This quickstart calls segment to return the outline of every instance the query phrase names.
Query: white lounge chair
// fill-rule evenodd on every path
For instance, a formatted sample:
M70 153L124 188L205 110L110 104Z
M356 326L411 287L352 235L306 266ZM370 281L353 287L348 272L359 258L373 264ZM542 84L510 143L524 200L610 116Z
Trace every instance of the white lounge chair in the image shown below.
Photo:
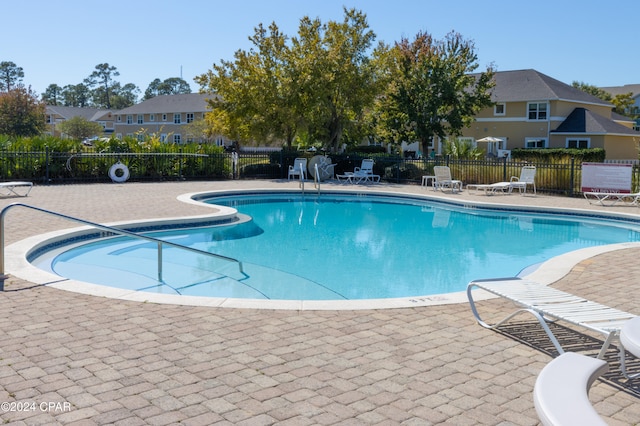
M567 352L554 359L544 367L537 377L534 388L534 406L543 426L562 426L585 425L593 426L606 424L594 408L588 398L588 391L596 379L608 371L608 365L606 361L571 352Z
M620 352L621 370L625 377L632 379L640 377L640 373L630 374L628 373L626 363L626 354L625 350L632 354L635 357L640 359L640 317L636 317L626 322L622 328L620 334L620 344L621 342Z
M21 181L11 181L9 182L0 182L0 189L4 189L6 191L1 195L8 196L19 196L24 197L28 196L33 186L33 182ZM16 190L17 187L27 188L23 191L25 192Z
M510 181L511 189L516 188L523 194L526 193L527 187L529 185L533 186L533 190L534 196L536 193L536 187L535 183L536 167L534 166L522 166L520 177L512 176Z
M297 178L306 179L307 162L307 158L295 158L293 166L289 166L288 173L288 179L289 181L292 177Z
M435 180L434 184L436 188L442 191L446 188L450 189L452 192L461 191L463 186L462 181L452 179L450 168L447 166L434 166L434 170Z
M361 183L365 183L369 182L376 183L380 181L380 176L373 173L374 160L370 159L363 159L360 167L355 167L353 172L348 172L340 175L336 175L339 181L357 184Z
M487 195L493 195L497 193L510 193L512 188L510 182L498 182L491 184L468 184L467 189L471 190L475 190L475 192L483 191Z
M584 192L583 194L585 198L591 204L599 204L603 206L612 206L620 202L626 205L636 206L640 206L640 192L636 193L616 193L594 192Z
M615 309L532 281L515 277L472 281L467 285L467 295L473 315L481 326L491 329L498 327L520 313L527 312L533 315L538 321L560 354L565 352L548 326L547 322L563 321L589 329L603 335L605 339L597 358L602 359L613 340L619 337L620 331L624 324L629 320L636 317L636 315ZM500 321L494 324L490 324L482 320L477 310L473 297L473 288L478 288L511 301L517 305L516 311L510 314Z

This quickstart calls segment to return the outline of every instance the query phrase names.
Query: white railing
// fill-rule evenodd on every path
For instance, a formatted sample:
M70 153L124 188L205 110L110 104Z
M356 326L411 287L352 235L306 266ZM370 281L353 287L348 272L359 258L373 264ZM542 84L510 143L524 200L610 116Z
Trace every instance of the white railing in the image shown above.
M241 274L248 278L244 272L242 262L236 259L229 257L170 242L125 230L96 223L48 210L20 203L13 203L3 208L0 212L0 291L4 291L4 281L8 276L5 271L5 257L4 230L5 216L8 210L14 207L22 207L30 209L89 226L101 230L115 234L153 242L157 244L157 273L158 281L163 282L163 266L162 257L164 245L227 261L237 263Z

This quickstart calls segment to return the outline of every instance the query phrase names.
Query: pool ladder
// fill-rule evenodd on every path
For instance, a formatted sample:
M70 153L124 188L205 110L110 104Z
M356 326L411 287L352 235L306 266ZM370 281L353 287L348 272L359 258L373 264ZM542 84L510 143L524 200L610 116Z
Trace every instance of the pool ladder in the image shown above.
M320 194L320 177L317 163L313 165L315 170L314 179L314 186L317 190L318 194ZM303 167L301 163L300 168L300 183L299 185L301 189L303 196L305 191L304 185L305 181L304 180Z
M159 282L163 282L163 247L164 245L227 261L238 263L239 272L247 279L248 275L244 273L242 261L229 257L166 241L133 232L96 223L70 216L60 213L20 203L13 203L3 208L0 212L0 291L4 291L4 281L8 276L5 271L5 257L4 230L5 216L8 211L15 207L23 207L89 226L104 231L115 234L157 243L157 274Z

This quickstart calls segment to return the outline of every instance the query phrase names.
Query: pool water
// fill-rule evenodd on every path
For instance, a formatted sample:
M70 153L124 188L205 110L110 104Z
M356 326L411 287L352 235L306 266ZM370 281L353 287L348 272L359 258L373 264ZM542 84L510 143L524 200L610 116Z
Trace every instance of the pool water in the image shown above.
M67 278L128 289L170 294L261 299L316 300L392 298L433 295L464 290L468 282L475 279L517 275L525 269L561 254L585 247L640 240L638 225L567 216L520 213L482 209L464 209L451 205L408 198L324 194L318 197L282 194L274 195L215 197L207 202L233 207L251 217L251 221L234 225L153 232L152 236L240 260L245 268L241 274L236 264L172 248L164 248L164 282L157 281L156 244L120 237L96 241L58 252L53 258L45 256L34 263Z

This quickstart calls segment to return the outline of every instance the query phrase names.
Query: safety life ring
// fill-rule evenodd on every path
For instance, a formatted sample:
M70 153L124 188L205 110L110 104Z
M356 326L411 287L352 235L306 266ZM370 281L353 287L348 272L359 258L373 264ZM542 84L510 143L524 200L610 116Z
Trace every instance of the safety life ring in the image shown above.
M109 170L109 176L113 182L120 183L124 182L128 180L130 176L129 170L126 165L119 161L113 164ZM117 172L120 171L120 174Z

